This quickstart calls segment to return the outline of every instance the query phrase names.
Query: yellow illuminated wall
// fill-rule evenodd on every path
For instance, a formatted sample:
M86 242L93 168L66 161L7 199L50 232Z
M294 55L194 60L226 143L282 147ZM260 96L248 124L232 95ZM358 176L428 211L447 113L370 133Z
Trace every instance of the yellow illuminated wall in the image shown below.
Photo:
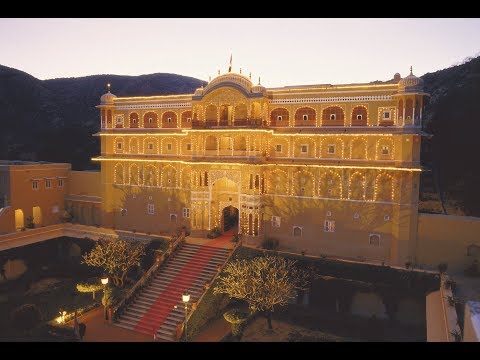
M101 155L93 160L101 162L102 225L115 228L156 233L166 233L185 227L195 236L203 236L215 226L223 228L223 209L231 205L239 210L239 230L246 243L258 245L268 237L277 238L282 249L316 255L320 254L398 264L414 259L417 228L417 206L420 166L421 125L424 100L428 95L423 92L421 80L412 74L403 79L398 76L386 83L374 84L301 86L269 89L240 74L228 73L219 76L193 94L183 95L118 98L109 92L102 96L99 107L101 126Z

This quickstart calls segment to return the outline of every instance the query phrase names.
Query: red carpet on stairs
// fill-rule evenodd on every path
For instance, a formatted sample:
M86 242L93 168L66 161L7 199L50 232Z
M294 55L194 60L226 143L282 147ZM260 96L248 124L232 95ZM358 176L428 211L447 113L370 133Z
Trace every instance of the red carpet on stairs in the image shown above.
M184 291L189 289L192 285L216 252L215 248L208 246L202 246L189 260L181 269L175 277L171 279L169 285L165 288L152 305L148 311L147 310L135 327L135 331L144 332L148 329L151 329L151 333L157 330L163 323L173 309L181 300L181 296ZM179 280L185 280L188 275L189 281L180 285L178 284ZM169 293L174 295L173 299L169 297L166 299L163 295ZM198 265L197 266L194 271L188 267L192 264ZM192 274L196 274L198 276L191 277Z

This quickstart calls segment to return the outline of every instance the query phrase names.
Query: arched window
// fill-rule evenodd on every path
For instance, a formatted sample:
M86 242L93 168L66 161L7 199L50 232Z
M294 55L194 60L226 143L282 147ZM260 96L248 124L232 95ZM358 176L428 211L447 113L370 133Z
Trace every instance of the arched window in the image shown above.
M304 108L299 108L295 113L295 126L315 126L316 122L316 112L314 109L307 107L302 107Z
M177 126L177 116L174 112L170 111L166 112L162 115L162 127L165 128L176 128Z
M352 116L351 120L352 126L366 126L367 124L367 118L368 114L367 113L367 109L363 106L356 106L352 111Z
M332 106L324 109L322 113L322 125L325 126L344 126L344 113L343 109L337 106Z
M156 113L154 112L147 112L144 116L143 118L144 128L157 128L158 126L158 117Z
M289 122L289 113L287 109L281 108L276 108L271 112L270 117L270 126L288 126Z
M131 113L129 117L129 127L132 128L138 128L139 126L139 115L136 113Z

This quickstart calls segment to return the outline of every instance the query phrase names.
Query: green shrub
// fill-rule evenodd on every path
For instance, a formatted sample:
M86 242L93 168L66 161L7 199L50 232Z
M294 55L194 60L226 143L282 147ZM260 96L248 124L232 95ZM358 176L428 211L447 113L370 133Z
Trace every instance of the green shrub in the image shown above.
M27 332L35 328L40 323L42 318L41 314L39 310L35 304L23 304L12 311L11 319L12 323L12 327L22 332Z
M271 237L264 239L262 242L262 248L264 249L271 250L275 250L278 248L279 244L279 240L274 238L269 238Z
M245 321L248 319L249 314L246 312L239 309L234 308L224 313L224 319L231 324L232 331L232 335L238 337L240 337L243 331Z

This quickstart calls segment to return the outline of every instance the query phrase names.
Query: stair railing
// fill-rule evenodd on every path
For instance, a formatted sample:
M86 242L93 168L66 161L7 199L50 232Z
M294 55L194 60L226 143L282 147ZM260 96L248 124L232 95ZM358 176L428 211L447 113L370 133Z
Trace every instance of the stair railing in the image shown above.
M156 261L151 267L135 284L126 294L120 302L113 307L112 306L110 321L113 322L122 312L129 303L134 299L138 292L144 287L150 283L157 271L168 259L171 255L185 243L185 237L182 233L173 243L170 243L169 248L161 255L160 259Z
M190 306L190 310L188 312L187 318L183 322L178 324L177 328L176 341L180 341L184 335L185 323L189 321L192 315L200 304L205 294L207 293L208 289L205 289L201 296L196 302L196 307ZM223 269L224 265L225 266L241 245L241 239L233 246L232 250L226 259L223 264L219 264L216 274L211 279L209 285L213 284L216 279Z

